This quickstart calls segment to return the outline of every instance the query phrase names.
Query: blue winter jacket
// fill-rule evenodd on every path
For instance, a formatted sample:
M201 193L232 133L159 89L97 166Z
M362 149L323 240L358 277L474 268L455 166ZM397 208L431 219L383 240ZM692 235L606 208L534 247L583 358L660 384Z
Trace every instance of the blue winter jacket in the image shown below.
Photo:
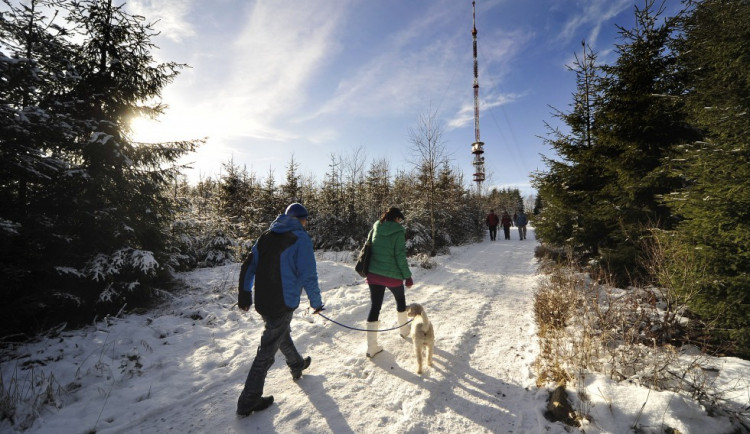
M322 306L316 263L311 239L298 219L294 217L282 214L271 224L270 229L261 236L252 248L253 259L245 272L243 290L251 293L255 287L255 308L261 315L278 316L295 309L299 306L302 288L304 288L312 308L318 308Z

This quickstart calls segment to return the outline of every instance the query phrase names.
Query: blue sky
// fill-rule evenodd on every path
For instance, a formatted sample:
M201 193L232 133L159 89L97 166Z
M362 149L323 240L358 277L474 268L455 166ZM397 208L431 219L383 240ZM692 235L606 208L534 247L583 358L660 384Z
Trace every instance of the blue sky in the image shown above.
M232 160L264 178L272 169L277 181L282 181L292 154L302 173L321 178L329 168L331 156L350 158L360 148L368 161L387 158L393 170L410 168L413 155L408 133L417 127L418 116L434 111L444 127L443 139L447 155L471 184L471 144L474 140L473 109L472 9L471 0L296 0L274 1L221 0L130 0L126 7L151 21L158 20L157 60L190 64L163 92L163 100L170 108L157 122L135 122L136 138L151 141L208 137L207 143L187 159L193 163L190 179L220 174L222 163ZM529 174L544 167L539 154L553 155L539 136L546 136L545 121L555 125L550 106L567 111L575 85L575 75L567 70L584 39L599 53L600 62L612 62L617 34L616 24L632 27L634 5L643 6L643 0L477 0L477 15L481 138L485 145L486 187L519 187L523 194L531 194ZM677 0L666 1L671 13L681 4Z

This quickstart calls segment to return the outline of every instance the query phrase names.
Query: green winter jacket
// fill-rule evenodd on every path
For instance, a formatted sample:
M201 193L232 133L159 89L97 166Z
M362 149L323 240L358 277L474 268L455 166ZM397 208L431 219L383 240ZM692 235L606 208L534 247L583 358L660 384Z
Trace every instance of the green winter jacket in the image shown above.
M382 222L378 221L373 225L372 234L372 255L370 261L368 272L371 273L402 280L411 277L411 272L408 266L406 257L405 236L405 228L400 224L394 221L388 221Z

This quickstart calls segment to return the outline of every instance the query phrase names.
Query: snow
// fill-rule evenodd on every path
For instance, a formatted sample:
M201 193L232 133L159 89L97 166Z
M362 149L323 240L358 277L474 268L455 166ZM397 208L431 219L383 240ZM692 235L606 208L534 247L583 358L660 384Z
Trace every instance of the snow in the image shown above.
M549 389L537 387L534 368L538 350L532 307L537 272L532 228L527 241L490 241L454 248L449 255L435 257L435 266L425 270L412 263L415 285L407 291L407 303L422 303L435 327L436 341L434 364L421 375L415 374L416 362L409 342L400 338L396 330L379 334L384 351L369 360L365 355L365 334L342 327L308 311L305 296L292 322L292 335L301 354L312 356L312 364L299 381L293 382L280 352L267 377L265 393L274 395L276 401L270 408L241 419L235 415L236 402L259 342L263 322L254 310L244 314L235 307L239 264L196 270L181 275L185 286L156 310L103 320L82 330L65 332L41 341L20 346L2 358L2 394L15 396L16 422L0 421L0 432L57 433L243 433L248 432L361 433L380 432L397 433L565 433L567 427L544 418ZM732 432L728 418L712 418L689 395L655 391L627 382L618 383L600 375L589 374L583 379L592 421L583 427L587 433L625 433L636 425L643 432L663 432L667 426L685 434ZM355 252L317 252L318 268L326 316L348 326L364 328L370 300L366 284L353 270ZM750 362L733 358L712 359L716 371L715 386L727 390L725 397L740 407L748 405ZM395 302L388 292L381 313L382 329L397 326ZM567 392L575 399L578 388L570 385Z

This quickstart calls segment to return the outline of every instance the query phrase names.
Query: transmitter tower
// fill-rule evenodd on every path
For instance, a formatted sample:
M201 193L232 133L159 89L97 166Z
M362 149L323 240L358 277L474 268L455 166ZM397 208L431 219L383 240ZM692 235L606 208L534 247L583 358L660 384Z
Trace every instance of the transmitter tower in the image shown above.
M479 113L479 93L478 72L477 49L477 34L475 12L475 3L473 0L472 5L473 25L472 29L473 47L473 67L474 79L473 83L474 101L474 112L475 140L471 146L473 156L473 162L474 170L473 179L477 186L478 195L482 193L482 184L485 179L484 158L484 152L483 148L484 144L480 138Z

